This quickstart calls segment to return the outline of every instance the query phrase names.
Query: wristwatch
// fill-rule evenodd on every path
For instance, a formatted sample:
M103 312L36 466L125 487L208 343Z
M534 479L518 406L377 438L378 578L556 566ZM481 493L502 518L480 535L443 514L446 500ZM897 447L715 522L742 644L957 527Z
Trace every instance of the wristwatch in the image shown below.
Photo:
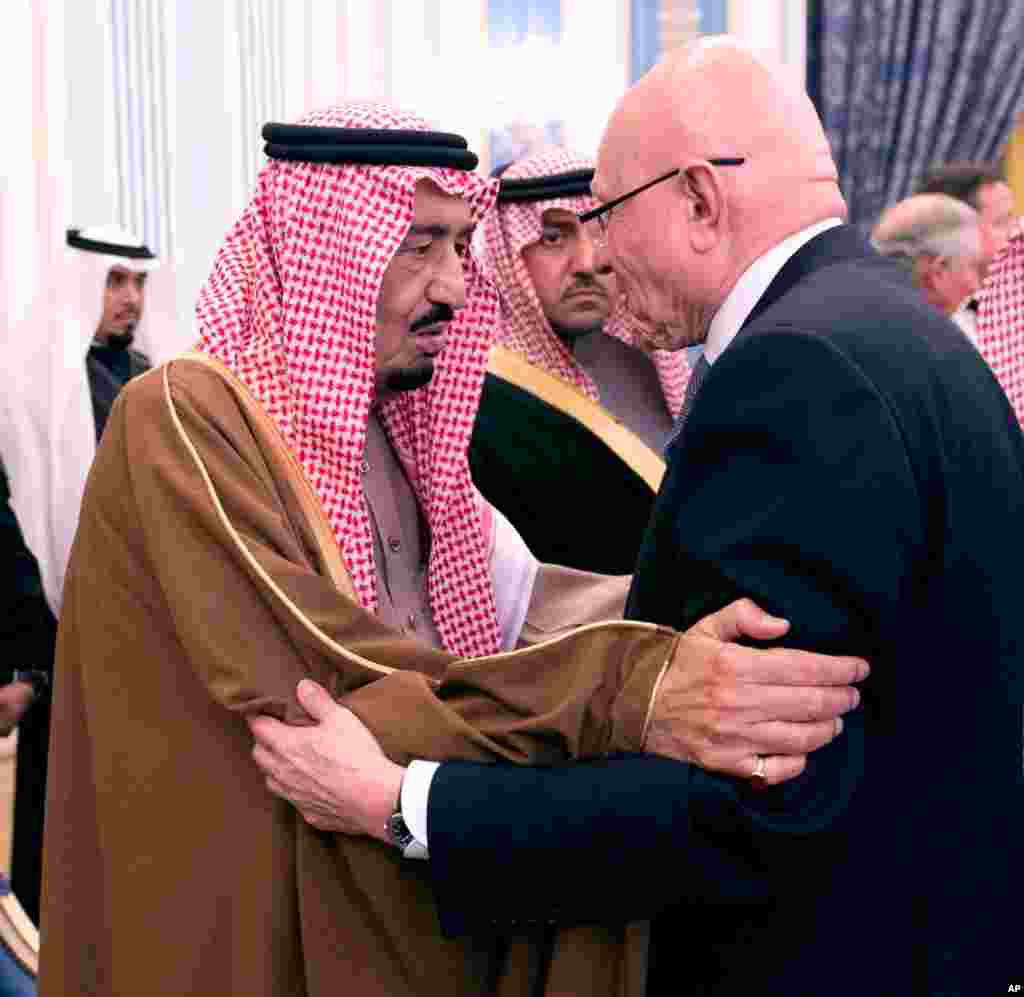
M428 859L429 853L426 844L418 839L411 831L402 813L402 793L400 788L394 811L389 818L386 825L386 831L389 842L400 850L404 858L411 859Z
M48 673L41 669L33 669L19 670L15 669L13 673L13 681L26 683L32 686L34 694L34 700L40 698L48 693L50 686L50 678Z
M401 790L396 803L396 808L387 821L386 829L389 841L405 855L406 850L416 839L409 829L403 816L401 806Z

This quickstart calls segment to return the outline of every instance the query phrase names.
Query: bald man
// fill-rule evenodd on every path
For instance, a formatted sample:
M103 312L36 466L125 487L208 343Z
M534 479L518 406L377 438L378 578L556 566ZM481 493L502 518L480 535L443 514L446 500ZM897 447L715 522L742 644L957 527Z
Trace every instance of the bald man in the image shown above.
M976 302L974 296L982 284L984 265L980 215L968 204L944 194L917 194L897 203L883 213L871 234L871 241L880 254L901 263L911 274L914 282L929 303L956 322L972 342L976 343Z
M603 205L581 218L598 227L604 253L655 347L703 345L634 578L627 615L679 627L743 594L793 620L792 640L809 649L853 648L873 661L860 709L848 715L842 737L812 756L797 778L779 783L780 756L757 757L741 779L664 758L635 757L546 769L449 763L434 771L427 792L426 844L441 924L449 933L543 933L551 925L652 919L646 994L821 995L997 993L1019 979L1022 662L1017 596L1024 509L1024 443L1009 406L976 350L850 227L824 131L807 96L737 42L704 40L672 53L624 96L606 127L592 189ZM374 772L373 766L332 783L339 814L352 813ZM748 698L742 693L717 703L722 716L743 714ZM646 745L656 753L672 736L652 721Z

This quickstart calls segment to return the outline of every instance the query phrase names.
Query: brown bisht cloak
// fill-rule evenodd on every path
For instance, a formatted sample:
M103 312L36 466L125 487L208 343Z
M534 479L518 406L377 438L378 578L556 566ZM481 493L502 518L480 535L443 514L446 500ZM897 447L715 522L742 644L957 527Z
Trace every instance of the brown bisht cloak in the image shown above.
M585 627L522 650L465 661L402 637L357 605L324 514L274 425L237 380L214 362L194 355L158 369L130 384L116 404L89 480L65 587L60 629L45 843L40 994L248 997L477 994L525 995L548 954L540 943L522 937L482 950L473 940L441 938L427 877L429 863L410 861L376 840L317 832L267 790L253 760L244 714L263 712L301 723L293 689L304 675L322 683L370 727L391 759L466 759L548 763L642 748L649 706L679 636L664 627L618 621ZM580 927L559 932L545 973L547 994L635 994L642 980L637 928Z

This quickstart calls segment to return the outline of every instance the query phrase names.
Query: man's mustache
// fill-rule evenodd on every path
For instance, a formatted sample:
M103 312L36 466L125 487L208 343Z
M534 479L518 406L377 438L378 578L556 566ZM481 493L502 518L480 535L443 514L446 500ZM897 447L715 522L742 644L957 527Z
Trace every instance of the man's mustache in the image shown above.
M607 291L596 280L586 279L579 279L565 292L565 296L568 297L578 293L585 292L598 294L607 298L608 296Z
M410 332L414 334L424 329L442 322L449 322L453 320L454 316L453 308L446 304L441 303L435 305L426 313L410 325Z

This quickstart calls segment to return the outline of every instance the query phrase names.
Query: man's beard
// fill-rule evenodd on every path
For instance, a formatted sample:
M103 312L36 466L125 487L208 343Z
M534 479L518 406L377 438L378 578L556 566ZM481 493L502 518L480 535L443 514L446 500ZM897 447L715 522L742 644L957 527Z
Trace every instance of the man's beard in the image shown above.
M605 322L599 321L588 326L572 328L550 322L552 330L556 335L570 351L578 340L594 333L601 332Z
M134 331L135 325L133 324L120 331L109 332L106 337L106 344L115 350L124 350L131 346L134 341Z
M606 318L598 319L577 327L572 327L560 324L549 318L549 324L556 335L571 352L577 340L602 331ZM578 275L573 285L567 293L567 297L576 292L591 291L604 296L606 300L608 296L603 287L594 279L586 275Z
M389 372L385 379L385 386L388 391L397 393L417 389L426 385L431 381L434 371L434 363L432 359L426 358L417 365Z

